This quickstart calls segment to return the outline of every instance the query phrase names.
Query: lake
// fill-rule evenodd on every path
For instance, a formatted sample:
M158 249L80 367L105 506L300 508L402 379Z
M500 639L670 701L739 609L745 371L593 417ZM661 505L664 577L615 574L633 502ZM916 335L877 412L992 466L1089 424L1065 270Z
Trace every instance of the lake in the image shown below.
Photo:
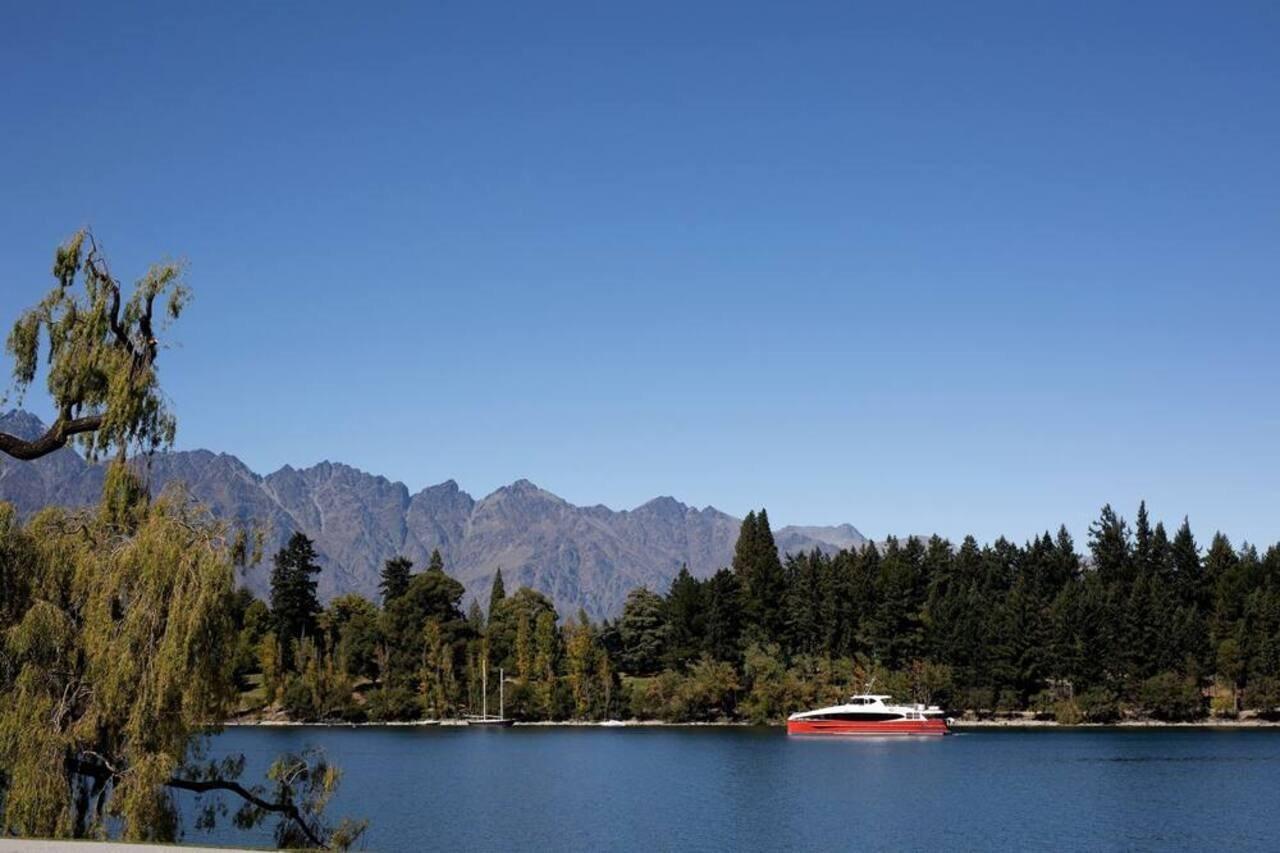
M661 727L612 729L531 727L502 730L455 728L290 728L230 728L214 740L214 753L243 752L248 760L245 781L254 781L276 753L315 743L346 771L330 814L361 816L372 821L363 846L376 850L499 850L515 848L582 851L852 849L1125 849L1213 848L1239 850L1280 850L1280 731L1183 729L981 730L945 738L881 740L788 738L781 729ZM271 844L269 831L252 836L230 828L199 833L188 820L186 842Z

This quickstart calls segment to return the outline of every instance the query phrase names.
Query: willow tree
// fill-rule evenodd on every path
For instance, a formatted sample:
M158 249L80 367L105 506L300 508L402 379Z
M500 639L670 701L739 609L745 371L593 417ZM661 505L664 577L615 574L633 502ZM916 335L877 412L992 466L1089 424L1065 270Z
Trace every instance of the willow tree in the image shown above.
M53 271L56 284L46 297L19 317L8 336L6 348L13 360L13 386L19 401L40 373L42 342L47 368L47 389L58 415L43 435L30 440L0 432L0 451L21 461L40 458L73 442L93 461L113 449L122 453L132 445L151 451L172 443L176 422L160 391L156 368L162 328L179 317L190 296L180 264L163 263L152 266L126 297L91 232L82 229L56 250Z
M210 724L225 717L236 699L233 673L236 636L232 616L234 537L179 492L149 502L135 475L119 462L111 464L101 506L92 510L46 509L21 528L8 504L0 512L0 558L5 564L7 628L0 671L0 764L8 778L2 828L24 836L103 837L110 819L117 821L124 839L171 840L181 831L175 791L222 792L237 799L236 824L247 827L278 815L277 840L317 847L346 841L356 827L329 828L322 820L323 807L340 777L335 769L312 757L288 757L270 772L271 789L239 783L242 761L203 761ZM220 800L209 815L227 808Z
M243 758L208 761L208 738L237 700L233 671L237 638L232 615L236 557L245 556L244 542L178 490L152 500L124 458L130 446L153 450L172 442L175 421L164 405L154 370L158 343L153 312L158 300L166 301L165 315L176 319L188 295L175 265L153 267L126 302L90 234L82 231L57 250L54 291L19 319L7 341L19 393L35 382L42 340L47 343L48 389L60 414L46 434L32 441L0 434L0 450L18 459L36 459L75 440L91 460L114 450L98 508L82 510L46 509L22 525L11 505L0 505L0 834L104 838L110 825L128 840L171 840L182 832L176 791L189 791L202 799L200 825L207 826L234 805L235 824L246 828L274 818L280 845L345 846L362 828L347 822L331 828L322 815L341 774L316 753L284 756L269 771L265 785L241 784Z

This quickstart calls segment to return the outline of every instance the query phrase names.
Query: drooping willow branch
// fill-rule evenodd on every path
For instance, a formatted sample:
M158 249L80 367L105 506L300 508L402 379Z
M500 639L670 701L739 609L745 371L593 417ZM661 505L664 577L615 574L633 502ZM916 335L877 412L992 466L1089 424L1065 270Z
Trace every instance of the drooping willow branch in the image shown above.
M154 367L159 349L154 311L158 296L167 298L167 321L178 317L189 296L178 264L155 265L136 285L132 296L125 303L121 286L111 272L93 234L86 229L74 235L57 252L53 271L58 284L42 301L19 318L9 336L6 349L15 357L14 382L19 394L35 380L41 336L48 340L49 388L59 415L41 436L30 440L0 431L0 453L28 462L64 448L74 436L99 435L81 440L91 458L113 444L122 451L129 442L149 443L153 449L172 442L173 422L160 395ZM76 293L76 278L82 279L83 295Z
M270 802L258 796L238 782L223 780L187 780L174 777L166 783L168 787L200 793L215 791L224 791L235 794L261 810L281 814L290 819L298 826L310 842L317 848L328 849L328 845L316 834L295 804L291 802Z
M290 801L273 802L263 798L236 781L216 779L196 780L172 777L164 783L166 787L198 793L224 791L235 795L262 811L279 814L292 821L315 848L329 850L329 846L312 827L296 804ZM91 762L73 758L67 760L68 771L93 780L99 808L101 808L106 785L119 779L120 773L101 763Z

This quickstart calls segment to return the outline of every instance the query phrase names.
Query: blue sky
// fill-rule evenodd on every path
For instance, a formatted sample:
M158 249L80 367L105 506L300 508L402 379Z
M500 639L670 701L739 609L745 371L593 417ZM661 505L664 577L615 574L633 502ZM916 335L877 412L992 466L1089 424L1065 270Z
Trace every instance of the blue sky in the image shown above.
M1280 537L1280 7L1273 3L733 4L245 4L213 7L7 4L0 42L0 317L10 318L46 290L53 246L78 226L91 223L120 274L135 278L156 258L185 257L197 298L162 358L163 378L180 418L179 446L233 451L258 471L337 459L418 487L452 478L477 495L524 476L577 503L632 507L660 493L737 513L765 504L776 524L852 522L869 535L921 531L1021 538L1064 522L1080 537L1104 501L1131 513L1144 496L1157 517L1264 543Z

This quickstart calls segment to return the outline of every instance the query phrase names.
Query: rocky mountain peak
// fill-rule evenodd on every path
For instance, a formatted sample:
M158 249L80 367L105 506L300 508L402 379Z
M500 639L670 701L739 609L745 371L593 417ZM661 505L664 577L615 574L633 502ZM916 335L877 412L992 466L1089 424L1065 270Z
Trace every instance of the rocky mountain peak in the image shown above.
M266 525L268 555L299 529L315 540L323 569L317 584L323 598L354 591L376 600L380 571L385 560L403 554L421 571L436 548L442 552L448 571L464 583L468 596L485 604L493 574L501 566L509 586L526 583L550 596L564 615L582 608L595 619L617 615L628 592L639 585L663 591L684 563L696 576L705 576L730 563L740 521L711 507L696 510L667 495L630 510L577 506L523 478L476 500L451 479L411 494L404 484L331 460L301 469L286 465L264 477L253 472L235 456L198 450L158 454L146 461L152 489L180 480L219 517ZM12 501L26 514L50 504L82 506L96 502L101 491L102 466L89 464L69 449L34 462L20 463L0 457L0 499ZM778 545L783 551L834 550L865 541L851 524L832 527L796 527L777 530ZM0 429L26 436L40 435L46 427L30 413L15 411L0 416ZM270 571L260 567L245 574L244 581L257 594L266 595Z

